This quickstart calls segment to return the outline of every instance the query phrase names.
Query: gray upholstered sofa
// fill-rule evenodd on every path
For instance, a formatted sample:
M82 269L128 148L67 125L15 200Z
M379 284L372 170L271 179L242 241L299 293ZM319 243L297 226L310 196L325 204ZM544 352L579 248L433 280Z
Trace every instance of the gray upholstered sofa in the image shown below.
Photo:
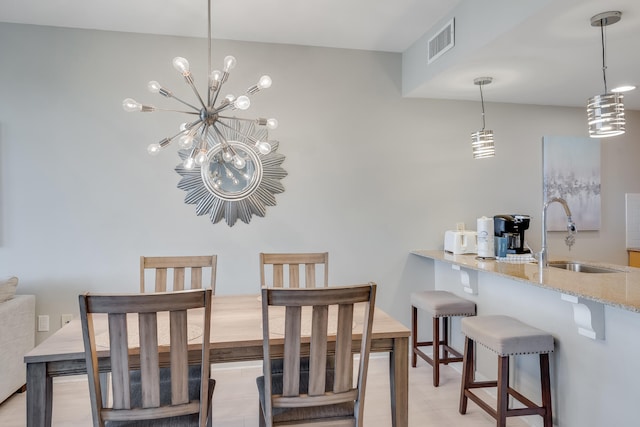
M26 369L23 359L25 354L34 347L35 339L35 295L14 295L18 279L14 277L0 279L0 401L1 403L26 384Z

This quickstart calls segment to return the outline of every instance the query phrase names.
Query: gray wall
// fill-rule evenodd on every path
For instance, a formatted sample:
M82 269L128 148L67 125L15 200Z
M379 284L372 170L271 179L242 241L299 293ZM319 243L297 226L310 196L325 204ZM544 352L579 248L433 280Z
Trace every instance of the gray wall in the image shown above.
M410 250L441 248L444 231L463 221L472 229L478 216L502 213L525 213L534 217L527 238L533 248L539 247L539 222L541 206L541 139L543 135L587 136L585 109L487 103L487 125L496 132L497 157L474 162L468 136L480 125L480 103L401 98L401 54L223 41L214 41L214 65L231 53L239 59L227 89L239 94L266 72L275 80L272 88L255 96L246 117L276 116L281 126L271 135L280 141L288 176L282 181L286 189L264 218L255 217L249 225L212 225L206 217L196 217L194 207L183 203L185 193L175 187L180 177L173 169L179 160L173 147L152 158L147 155L145 146L175 133L184 116L175 113L133 114L123 112L120 102L127 96L168 108L178 105L147 92L146 82L155 79L188 100L193 96L170 64L174 55L189 58L197 84L202 88L206 71L206 40L0 24L0 159L0 273L20 276L19 292L37 294L37 314L49 314L55 331L62 313L77 313L77 294L84 292L135 292L138 288L139 255L219 254L218 289L219 294L256 293L259 285L258 253L262 251L330 251L330 283L351 284L374 281L379 284L379 306L408 324L408 294L427 285L424 266L408 254ZM624 192L640 192L638 112L628 112L628 134L602 143L602 230L580 233L571 256L622 264L626 262L624 234ZM568 255L558 232L550 238L551 257ZM39 342L49 334L37 333ZM585 100L593 91L585 87Z

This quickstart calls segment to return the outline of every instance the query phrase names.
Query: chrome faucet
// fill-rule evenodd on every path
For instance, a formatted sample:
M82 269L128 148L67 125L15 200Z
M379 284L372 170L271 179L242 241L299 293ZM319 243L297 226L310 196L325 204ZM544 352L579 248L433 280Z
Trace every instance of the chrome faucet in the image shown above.
M548 206L554 202L558 202L563 206L567 219L567 228L568 234L565 239L565 243L571 250L571 248L575 242L575 235L577 231L575 224L572 219L572 213L567 203L563 198L553 197L547 201L544 205L542 213L542 246L538 260L541 272L543 267L548 267L548 257L547 236L546 213Z

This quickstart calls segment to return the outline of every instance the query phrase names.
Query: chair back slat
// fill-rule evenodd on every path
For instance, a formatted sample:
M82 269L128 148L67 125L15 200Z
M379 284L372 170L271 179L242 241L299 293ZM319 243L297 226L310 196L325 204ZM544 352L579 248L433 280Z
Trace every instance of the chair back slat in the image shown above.
M315 288L316 286L316 271L315 264L306 264L305 267L305 287L310 288Z
M91 401L93 422L95 426L104 426L104 420L136 421L175 417L185 415L197 415L199 426L204 427L207 423L210 396L209 364L211 304L212 289L164 293L116 295L98 295L86 294L80 296L80 308ZM113 405L109 408L103 406L97 354L94 314L107 313L109 354L112 375L111 390ZM199 337L201 348L199 358L190 361L200 365L199 392L196 399L189 395L189 348L194 342L189 340L188 322L195 322L203 331ZM161 360L167 360L158 352L166 347L168 343L159 343L159 336L167 336L159 330L160 316L169 323L168 339L170 376L161 377ZM165 379L170 381L170 399L162 398ZM129 347L136 337L140 344L132 351ZM131 378L140 377L139 384Z
M174 291L180 291L185 289L185 268L181 267L175 267L174 269L173 288Z
M116 409L130 409L130 391L129 374L128 351L128 331L127 327L126 314L122 313L117 313L108 315L110 357L112 369L113 399L113 407Z
M203 283L205 276L204 272L206 271L209 277L208 286L215 292L217 264L217 255L209 256L198 256L140 257L140 292L143 293L148 291L145 284L147 276L146 271L153 270L155 275L153 292L181 291L186 289L187 283L190 283L190 289L202 289L207 287L207 283ZM169 274L171 269L173 274Z
M285 313L285 324L284 363L286 368L283 372L283 396L295 396L299 394L300 351L301 307L287 306Z
M157 313L141 313L138 315L139 323L140 349L142 401L143 407L156 407L160 405L160 385L159 366Z
M297 288L303 287L308 288L314 288L319 285L317 278L318 270L315 266L323 266L321 286L328 287L328 252L322 253L260 253L261 287L284 288L282 287ZM271 280L268 279L268 266L271 270ZM305 269L302 275L304 278L304 283L301 282L301 269ZM288 274L285 278L285 267Z
M312 319L309 370L309 387L308 394L311 396L323 395L326 388L327 341L328 329L328 305L313 306Z
M186 311L172 311L170 314L170 339L171 343L170 354L171 371L172 401L173 405L188 403L189 399L188 392L188 344L187 315Z
M287 411L304 411L305 416L303 420L296 418L296 424L363 426L363 406L374 312L376 285L372 283L366 285L320 288L262 288L264 378L259 380L265 396L261 400L261 414L267 426L288 425L292 420L286 418ZM360 353L356 386L353 385L353 353ZM272 352L275 357L285 357L280 371L273 371ZM308 367L302 370L301 356L309 356ZM284 348L280 350L271 342L276 339L282 339ZM269 321L281 318L284 309L284 326L277 321ZM279 408L275 416L273 408ZM359 347L353 347L356 341Z
M191 270L191 289L200 289L203 287L202 282L202 268L200 267L192 267Z
M334 393L339 393L344 392L352 388L353 368L352 345L353 304L340 304L338 311L338 321L337 326L335 367L334 386Z

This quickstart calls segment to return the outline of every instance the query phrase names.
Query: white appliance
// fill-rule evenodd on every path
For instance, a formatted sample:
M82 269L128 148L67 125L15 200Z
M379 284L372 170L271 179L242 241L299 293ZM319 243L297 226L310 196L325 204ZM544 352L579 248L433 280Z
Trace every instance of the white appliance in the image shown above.
M495 258L494 247L494 221L492 217L483 216L483 217L477 219L477 252L479 258Z
M477 233L474 231L465 231L467 230L457 231L449 230L445 232L444 250L456 254L473 254L477 253Z

